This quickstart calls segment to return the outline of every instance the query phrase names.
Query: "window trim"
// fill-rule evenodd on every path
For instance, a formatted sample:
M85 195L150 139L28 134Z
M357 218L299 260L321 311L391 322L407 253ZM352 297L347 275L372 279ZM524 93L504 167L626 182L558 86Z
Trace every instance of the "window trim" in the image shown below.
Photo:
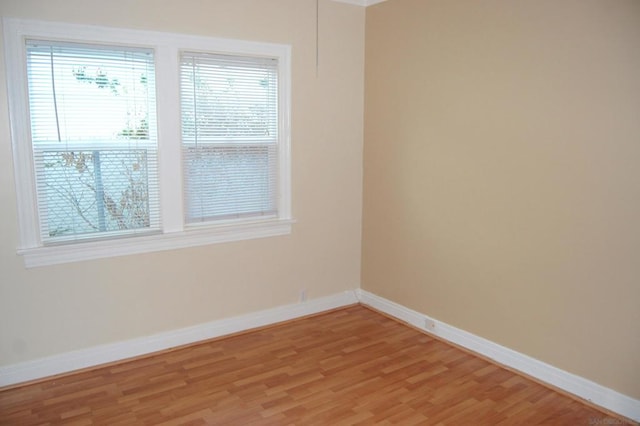
M289 234L294 221L291 215L291 154L290 149L291 107L291 46L287 45L159 32L7 18L3 18L8 98L18 219L19 243L17 253L23 256L26 267L31 267L197 246ZM32 155L26 74L26 59L24 43L27 38L76 42L136 46L154 49L156 64L156 110L158 125L158 159L161 224L162 230L160 234L136 236L44 246L40 240L34 168ZM237 55L275 57L279 62L278 124L279 128L278 217L264 220L235 220L195 227L185 224L183 212L181 133L181 116L175 111L179 106L179 51L197 51Z

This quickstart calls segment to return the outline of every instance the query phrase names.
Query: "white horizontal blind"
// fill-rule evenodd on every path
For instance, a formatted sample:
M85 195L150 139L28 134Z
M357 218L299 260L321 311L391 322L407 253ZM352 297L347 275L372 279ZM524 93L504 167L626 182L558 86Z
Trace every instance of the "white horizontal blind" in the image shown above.
M28 86L32 144L35 167L41 238L44 244L71 240L108 237L160 230L160 218L158 197L157 140L155 102L155 75L153 50L146 49L28 40L26 44Z
M272 216L277 215L278 189L278 63L276 59L233 56L183 52L181 59L181 98L183 171L186 223L210 222L218 220Z

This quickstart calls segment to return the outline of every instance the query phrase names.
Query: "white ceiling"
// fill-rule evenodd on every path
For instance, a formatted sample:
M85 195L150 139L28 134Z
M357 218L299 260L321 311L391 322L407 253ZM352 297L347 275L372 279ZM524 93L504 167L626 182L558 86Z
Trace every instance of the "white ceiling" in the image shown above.
M366 7L375 4L382 2L386 0L332 0L334 1L346 3L353 4Z

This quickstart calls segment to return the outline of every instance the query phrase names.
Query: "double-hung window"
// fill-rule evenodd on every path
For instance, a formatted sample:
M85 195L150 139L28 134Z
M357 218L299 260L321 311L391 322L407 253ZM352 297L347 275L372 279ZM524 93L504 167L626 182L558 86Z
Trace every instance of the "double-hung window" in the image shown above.
M277 61L273 59L217 55L183 52L181 62L182 144L186 221L190 224L230 218L271 216L276 215L278 127L277 92Z
M3 20L20 239L19 253L24 255L26 266L34 266L286 234L291 231L289 128L290 46L163 33L7 19Z
M34 166L40 236L43 244L136 234L160 230L157 176L157 137L155 113L154 57L151 50L31 40L26 40L26 63L31 132L31 144Z

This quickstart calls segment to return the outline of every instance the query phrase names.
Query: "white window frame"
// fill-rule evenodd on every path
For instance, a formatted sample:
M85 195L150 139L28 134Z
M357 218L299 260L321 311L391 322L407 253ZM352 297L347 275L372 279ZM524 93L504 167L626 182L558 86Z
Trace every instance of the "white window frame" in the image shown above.
M17 252L22 255L26 266L31 267L149 252L289 234L294 221L291 215L291 155L290 146L291 46L278 44L96 26L3 18L10 121L18 215L19 245ZM160 234L60 244L43 246L40 233L31 142L26 67L25 40L29 38L75 42L145 47L153 49L156 63L156 88L161 228ZM183 204L179 67L182 50L239 55L277 58L279 63L278 74L279 85L278 102L279 113L278 184L278 216L270 219L232 220L196 226L185 226Z

